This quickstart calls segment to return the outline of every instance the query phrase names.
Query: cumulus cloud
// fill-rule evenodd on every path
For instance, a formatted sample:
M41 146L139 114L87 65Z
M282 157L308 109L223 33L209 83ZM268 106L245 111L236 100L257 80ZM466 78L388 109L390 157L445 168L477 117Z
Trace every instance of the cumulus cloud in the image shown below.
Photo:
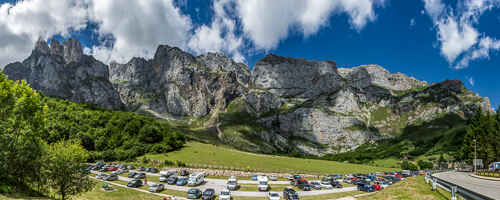
M98 59L106 63L113 61L124 63L134 57L152 58L158 44L166 44L199 54L209 52L225 52L237 61L245 62L244 53L250 50L267 50L276 48L280 41L288 37L289 33L297 32L307 37L317 33L322 27L327 25L332 15L346 14L353 29L359 32L368 23L376 20L375 8L384 6L386 0L312 0L213 0L213 18L209 24L193 25L189 16L179 9L187 6L188 0L73 0L23 0L13 4L5 3L0 5L0 68L10 62L20 60L28 56L38 38L47 39L57 35L68 37L81 30L86 30L88 24L97 24L94 30L98 43L83 48L85 53L93 55Z
M303 0L275 0L271 1L265 0L237 0L238 13L241 19L244 31L246 35L253 43L257 49L261 49L268 50L276 47L280 41L286 38L292 28L297 28L306 37L315 33L328 22L329 17L333 14L345 13L349 16L350 22L354 29L360 31L367 23L375 20L376 16L373 7L385 5L383 0L340 0L336 1L326 0L307 1Z
M465 55L464 56L455 66L456 69L459 69L466 68L472 60L481 59L489 59L490 57L490 53L493 51L499 51L500 49L500 41L486 36L481 39L478 46L475 48L469 53Z
M489 49L494 49L495 45L484 45L489 41L493 40L487 36L480 34L476 27L479 22L479 18L485 11L490 10L500 5L500 1L494 0L462 0L457 3L457 8L455 9L442 3L441 0L423 0L425 5L425 13L427 13L433 21L437 30L437 40L439 41L441 53L454 68L459 69L467 67L470 61L475 59L488 57L488 55L484 55L484 53L489 54Z
M143 0L139 1L133 0L109 0L105 1L99 0L91 0L89 7L89 17L93 21L99 24L97 32L101 37L111 39L112 45L94 46L91 52L102 61L107 62L113 61L122 62L126 62L133 57L144 57L149 58L153 56L158 44L167 44L179 47L185 49L190 34L191 26L191 22L190 18L182 14L179 8L175 7L172 0Z
M56 34L65 36L69 35L71 31L77 31L86 27L87 17L86 7L84 1L70 0L65 1L53 0L28 0L24 1L20 1L15 4L6 3L0 5L0 68L11 62L20 60L28 56L35 43L38 38L46 39Z
M188 47L195 52L200 54L210 52L225 52L229 54L238 62L245 62L245 60L240 51L240 50L243 45L243 37L235 35L236 27L236 19L231 17L227 12L234 13L234 6L230 0L217 0L213 2L214 16L210 26L203 25L196 29L193 36L188 43Z

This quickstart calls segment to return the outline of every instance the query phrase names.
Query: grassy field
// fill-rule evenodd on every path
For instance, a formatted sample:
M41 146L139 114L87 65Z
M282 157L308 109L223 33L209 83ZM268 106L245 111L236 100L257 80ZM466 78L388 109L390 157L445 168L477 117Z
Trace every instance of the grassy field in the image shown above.
M423 176L408 178L381 191L373 195L365 196L357 199L364 200L450 200L450 193L438 187L438 191L431 191L431 185L426 185Z
M380 171L394 171L399 169L391 168L387 168L353 164L322 160L306 159L287 157L248 153L210 144L206 144L195 142L188 142L185 147L180 150L166 154L145 155L144 157L154 160L168 160L173 162L177 161L181 161L191 166L199 165L201 167L209 165L208 167L219 167L223 166L228 167L234 167L251 171L266 172L295 173L321 174L336 173L364 173ZM138 160L142 160L141 156Z

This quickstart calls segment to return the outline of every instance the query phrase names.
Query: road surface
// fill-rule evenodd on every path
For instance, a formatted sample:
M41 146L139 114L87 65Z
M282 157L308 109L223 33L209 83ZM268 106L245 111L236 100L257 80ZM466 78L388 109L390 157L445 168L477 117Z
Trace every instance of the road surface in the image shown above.
M471 177L468 173L464 172L445 172L443 173L434 174L434 176L454 184L459 185L470 190L484 195L494 199L500 199L500 181L495 181L482 179Z

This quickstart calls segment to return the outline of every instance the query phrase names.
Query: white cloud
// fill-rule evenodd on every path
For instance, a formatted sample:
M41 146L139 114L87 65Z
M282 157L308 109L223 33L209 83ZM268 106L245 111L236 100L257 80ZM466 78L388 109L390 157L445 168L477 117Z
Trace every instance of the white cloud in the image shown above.
M472 47L477 42L479 34L469 23L463 22L462 21L459 25L453 17L448 17L437 22L438 30L438 39L441 43L441 52L451 64L458 56Z
M210 52L225 52L229 54L238 62L245 62L244 58L240 52L240 50L243 45L243 39L235 34L236 26L236 19L230 17L226 10L234 12L231 0L217 0L213 2L214 16L210 26L203 25L196 29L193 36L188 43L189 48L198 54Z
M474 87L475 82L473 78L472 77L468 77L467 80L469 84L473 87Z
M491 40L488 36L481 35L475 26L477 26L479 22L479 18L484 12L500 5L500 1L496 0L463 0L458 2L455 10L450 7L445 5L439 0L423 0L425 4L425 11L432 19L437 29L437 36L440 46L441 53L454 68L459 69L467 67L470 61L475 59L488 57L489 51L494 46L488 47L484 46L484 39Z
M161 44L167 44L179 47L185 49L190 34L191 26L191 22L190 18L182 14L179 8L175 7L172 0L143 0L139 1L133 0L109 0L105 1L99 0L91 0L89 7L90 19L99 24L98 34L104 38L108 37L112 34L113 42L112 48L104 45L93 47L92 52L99 59L104 62L116 61L121 63L126 62L133 57L142 57L149 58L153 56L158 45Z
M500 41L489 37L483 37L480 41L478 46L469 53L464 56L463 57L454 67L454 68L459 69L465 68L469 65L470 61L478 59L489 59L490 57L490 52L493 51L499 51L500 49Z
M326 0L307 1L303 0L275 0L271 1L265 0L237 0L238 12L243 25L243 30L248 38L251 40L257 49L261 49L268 50L276 47L280 41L287 37L292 28L297 28L306 37L316 33L320 27L326 25L331 14L336 14L345 13L349 15L350 22L354 29L360 31L367 23L375 20L376 16L373 7L385 5L383 0L340 0L336 1Z
M67 36L70 34L70 31L77 31L86 27L87 18L87 14L84 2L75 0L59 1L61 0L27 0L23 1L19 1L15 4L6 3L0 5L0 69L8 63L21 60L29 55L36 41L40 37L46 39L56 34Z

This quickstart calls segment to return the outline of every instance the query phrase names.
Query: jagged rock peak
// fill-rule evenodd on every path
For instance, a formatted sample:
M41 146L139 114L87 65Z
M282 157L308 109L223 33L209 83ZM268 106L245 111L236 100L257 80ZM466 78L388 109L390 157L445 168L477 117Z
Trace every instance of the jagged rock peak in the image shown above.
M311 62L318 62L316 61L310 61L306 59L302 58L285 57L276 55L271 53L271 54L266 55L265 57L257 62L256 65L264 65L269 64L273 65L282 63L286 63L297 64ZM332 64L336 67L336 62L332 60L326 60L321 62L326 62Z
M41 38L39 38L36 43L33 52L37 52L45 54L48 54L50 51L50 49L47 43L47 41Z
M53 38L50 43L50 48L46 40L40 38L36 43L33 52L36 52L44 54L56 55L62 57L66 63L74 62L78 62L82 58L83 54L81 43L77 40L73 38L69 38L69 39L61 43Z

